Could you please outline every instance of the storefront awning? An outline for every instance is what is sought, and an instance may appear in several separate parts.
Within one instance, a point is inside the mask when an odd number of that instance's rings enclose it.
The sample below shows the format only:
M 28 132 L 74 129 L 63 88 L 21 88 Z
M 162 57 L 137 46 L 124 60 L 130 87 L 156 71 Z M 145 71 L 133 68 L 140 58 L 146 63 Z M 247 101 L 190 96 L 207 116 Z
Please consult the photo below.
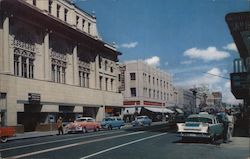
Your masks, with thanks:
M 175 112 L 171 110 L 166 108 L 153 108 L 149 107 L 151 108 L 145 107 L 144 108 L 146 109 L 153 112 L 160 113 L 173 113 Z

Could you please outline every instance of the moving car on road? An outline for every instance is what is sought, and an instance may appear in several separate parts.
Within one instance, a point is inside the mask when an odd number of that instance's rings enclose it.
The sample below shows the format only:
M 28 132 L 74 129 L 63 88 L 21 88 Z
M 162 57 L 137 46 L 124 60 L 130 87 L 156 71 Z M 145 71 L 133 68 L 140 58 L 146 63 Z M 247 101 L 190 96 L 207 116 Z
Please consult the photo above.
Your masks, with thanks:
M 144 126 L 146 125 L 150 126 L 152 122 L 152 120 L 147 116 L 139 116 L 135 117 L 135 119 L 136 120 L 132 121 L 132 126 Z
M 101 123 L 102 128 L 112 130 L 114 128 L 118 128 L 120 129 L 123 125 L 124 127 L 124 121 L 119 117 L 107 117 L 103 119 Z
M 187 118 L 185 123 L 177 123 L 178 131 L 182 137 L 182 139 L 191 138 L 206 138 L 211 140 L 212 143 L 217 137 L 222 137 L 223 133 L 223 124 L 218 121 L 216 117 L 216 116 L 208 114 L 193 114 L 195 115 L 191 115 Z
M 0 135 L 1 141 L 2 143 L 7 142 L 8 138 L 14 136 L 15 136 L 15 129 L 12 127 L 0 127 Z
M 70 133 L 79 132 L 85 133 L 89 131 L 99 131 L 101 127 L 99 123 L 95 121 L 96 120 L 90 117 L 79 117 L 81 118 L 77 118 L 74 122 L 72 122 L 66 125 L 66 132 Z

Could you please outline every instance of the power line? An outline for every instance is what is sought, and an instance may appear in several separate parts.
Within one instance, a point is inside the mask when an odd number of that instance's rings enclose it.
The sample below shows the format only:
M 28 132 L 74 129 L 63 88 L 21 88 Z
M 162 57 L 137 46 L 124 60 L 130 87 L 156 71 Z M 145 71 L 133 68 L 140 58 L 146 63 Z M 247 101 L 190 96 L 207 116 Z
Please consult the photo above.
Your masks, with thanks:
M 206 72 L 202 72 L 206 74 L 207 74 L 218 77 L 223 78 L 225 79 L 230 80 L 230 78 L 218 75 Z

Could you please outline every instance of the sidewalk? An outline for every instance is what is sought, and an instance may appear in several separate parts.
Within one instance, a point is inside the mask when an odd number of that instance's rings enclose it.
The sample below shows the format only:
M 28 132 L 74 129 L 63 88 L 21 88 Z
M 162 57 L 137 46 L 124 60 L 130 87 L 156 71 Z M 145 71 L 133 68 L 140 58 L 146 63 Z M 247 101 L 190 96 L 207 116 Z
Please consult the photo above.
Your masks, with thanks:
M 9 141 L 14 140 L 23 139 L 32 138 L 41 137 L 48 136 L 52 136 L 58 134 L 58 131 L 56 130 L 54 131 L 44 131 L 46 132 L 38 131 L 29 132 L 21 133 L 17 133 L 15 137 L 12 137 L 8 138 Z

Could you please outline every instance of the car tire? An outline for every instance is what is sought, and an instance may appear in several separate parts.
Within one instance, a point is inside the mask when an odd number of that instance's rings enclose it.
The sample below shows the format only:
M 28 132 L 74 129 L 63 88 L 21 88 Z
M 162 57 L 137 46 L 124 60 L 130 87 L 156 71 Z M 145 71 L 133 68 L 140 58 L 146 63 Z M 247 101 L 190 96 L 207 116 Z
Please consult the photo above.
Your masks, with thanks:
M 7 137 L 1 137 L 1 142 L 3 143 L 7 142 L 8 138 L 7 140 Z

